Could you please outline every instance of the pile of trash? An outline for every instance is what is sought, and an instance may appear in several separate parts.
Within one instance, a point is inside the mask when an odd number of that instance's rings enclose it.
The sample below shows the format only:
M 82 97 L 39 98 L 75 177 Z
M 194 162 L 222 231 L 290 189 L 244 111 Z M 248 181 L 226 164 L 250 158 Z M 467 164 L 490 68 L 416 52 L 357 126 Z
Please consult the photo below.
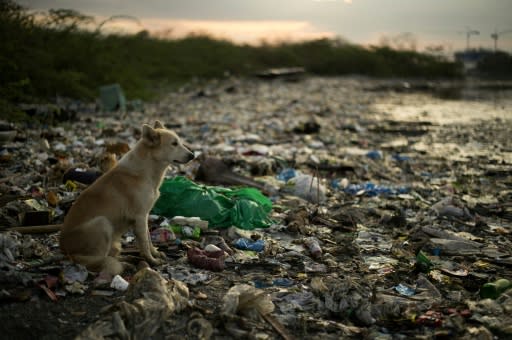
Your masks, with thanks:
M 201 83 L 190 83 L 156 103 L 117 106 L 125 109 L 108 112 L 77 104 L 57 112 L 74 112 L 22 123 L 5 122 L 0 125 L 0 314 L 9 316 L 2 326 L 6 335 L 38 339 L 50 332 L 54 338 L 129 337 L 138 338 L 161 337 L 177 334 L 199 339 L 248 337 L 256 339 L 343 338 L 393 339 L 450 337 L 488 339 L 512 337 L 512 157 L 510 96 L 499 96 L 499 106 L 493 101 L 448 101 L 423 94 L 375 90 L 379 81 L 355 78 L 302 78 L 292 81 L 274 75 L 254 80 L 230 79 Z M 133 233 L 124 234 L 122 254 L 135 268 L 110 279 L 71 262 L 58 251 L 59 228 L 67 211 L 83 190 L 114 165 L 139 140 L 142 124 L 159 120 L 181 135 L 198 157 L 188 164 L 170 168 L 148 221 L 151 240 L 168 257 L 165 264 L 150 268 L 141 261 Z M 448 124 L 437 120 L 437 109 L 452 115 L 479 110 L 481 120 Z

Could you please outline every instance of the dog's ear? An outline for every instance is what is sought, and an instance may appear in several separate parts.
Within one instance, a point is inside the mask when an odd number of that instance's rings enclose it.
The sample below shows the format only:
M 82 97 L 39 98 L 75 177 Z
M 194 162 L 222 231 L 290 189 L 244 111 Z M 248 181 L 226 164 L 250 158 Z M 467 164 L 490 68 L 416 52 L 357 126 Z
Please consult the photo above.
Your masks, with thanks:
M 146 124 L 144 124 L 142 128 L 142 138 L 144 142 L 150 146 L 155 146 L 159 145 L 161 141 L 159 132 L 154 129 L 150 126 Z
M 156 120 L 154 124 L 154 129 L 165 129 L 164 125 L 158 120 Z

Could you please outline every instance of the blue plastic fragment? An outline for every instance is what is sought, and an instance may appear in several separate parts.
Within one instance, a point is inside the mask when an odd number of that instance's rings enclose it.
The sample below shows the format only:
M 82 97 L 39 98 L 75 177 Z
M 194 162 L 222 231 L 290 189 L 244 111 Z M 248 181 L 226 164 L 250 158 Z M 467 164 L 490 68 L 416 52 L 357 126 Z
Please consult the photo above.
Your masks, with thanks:
M 281 181 L 287 182 L 288 180 L 297 176 L 297 172 L 295 169 L 291 168 L 285 168 L 278 174 L 276 178 Z
M 295 281 L 291 279 L 285 278 L 277 278 L 272 281 L 259 280 L 255 280 L 253 281 L 255 288 L 266 288 L 274 286 L 283 287 L 290 287 L 294 285 Z
M 376 150 L 370 150 L 372 151 L 368 151 L 366 154 L 367 157 L 374 160 L 377 160 L 382 158 L 382 153 L 380 151 Z
M 371 182 L 367 182 L 362 184 L 349 184 L 346 188 L 342 189 L 347 193 L 354 195 L 360 194 L 364 193 L 367 197 L 368 196 L 372 197 L 380 195 L 386 196 L 390 196 L 408 193 L 410 190 L 409 188 L 401 186 L 391 186 L 377 185 Z
M 238 249 L 245 250 L 249 250 L 259 252 L 263 251 L 265 247 L 265 241 L 260 239 L 255 241 L 245 238 L 240 238 L 234 241 L 234 246 Z
M 402 295 L 407 296 L 412 296 L 416 294 L 416 290 L 401 283 L 394 287 L 394 288 L 396 291 Z
M 410 157 L 405 155 L 396 154 L 392 155 L 392 157 L 393 160 L 401 162 L 402 161 L 408 161 L 412 158 Z
M 277 278 L 272 281 L 274 286 L 287 287 L 289 287 L 295 284 L 295 281 L 287 278 Z
M 254 283 L 254 287 L 259 289 L 271 287 L 272 285 L 272 284 L 266 281 L 258 280 L 254 280 L 253 283 Z

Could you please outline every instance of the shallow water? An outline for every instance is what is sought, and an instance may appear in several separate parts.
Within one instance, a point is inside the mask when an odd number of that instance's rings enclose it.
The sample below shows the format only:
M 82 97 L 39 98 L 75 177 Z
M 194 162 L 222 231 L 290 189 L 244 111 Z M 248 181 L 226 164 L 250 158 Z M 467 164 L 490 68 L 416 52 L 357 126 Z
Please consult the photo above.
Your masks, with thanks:
M 449 124 L 461 124 L 476 123 L 481 120 L 485 120 L 498 118 L 505 119 L 512 119 L 512 91 L 503 91 L 494 95 L 484 90 L 478 100 L 475 99 L 447 100 L 436 98 L 428 94 L 392 94 L 388 97 L 377 102 L 373 105 L 373 109 L 382 113 L 382 118 L 406 121 L 426 121 L 436 124 L 444 125 Z

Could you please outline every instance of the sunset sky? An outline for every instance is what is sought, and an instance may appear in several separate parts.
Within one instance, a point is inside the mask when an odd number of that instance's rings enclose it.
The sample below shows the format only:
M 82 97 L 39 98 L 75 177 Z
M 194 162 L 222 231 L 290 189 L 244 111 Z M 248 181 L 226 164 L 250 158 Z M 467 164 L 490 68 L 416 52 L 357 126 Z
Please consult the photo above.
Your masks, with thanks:
M 470 35 L 470 47 L 493 48 L 494 44 L 491 34 L 495 32 L 510 31 L 499 36 L 498 48 L 512 52 L 512 0 L 305 0 L 150 0 L 144 1 L 124 0 L 20 0 L 16 2 L 35 10 L 47 10 L 53 8 L 68 8 L 77 10 L 85 14 L 96 16 L 100 21 L 114 15 L 124 15 L 136 17 L 138 21 L 123 19 L 113 21 L 104 29 L 117 29 L 131 32 L 144 29 L 154 32 L 168 32 L 176 37 L 191 32 L 208 32 L 215 36 L 229 39 L 239 43 L 257 43 L 264 39 L 268 41 L 279 40 L 296 40 L 323 37 L 341 37 L 353 43 L 366 44 L 379 44 L 387 41 L 409 46 L 414 45 L 421 50 L 427 46 L 443 45 L 448 53 L 466 47 L 466 32 L 473 29 L 480 33 Z

